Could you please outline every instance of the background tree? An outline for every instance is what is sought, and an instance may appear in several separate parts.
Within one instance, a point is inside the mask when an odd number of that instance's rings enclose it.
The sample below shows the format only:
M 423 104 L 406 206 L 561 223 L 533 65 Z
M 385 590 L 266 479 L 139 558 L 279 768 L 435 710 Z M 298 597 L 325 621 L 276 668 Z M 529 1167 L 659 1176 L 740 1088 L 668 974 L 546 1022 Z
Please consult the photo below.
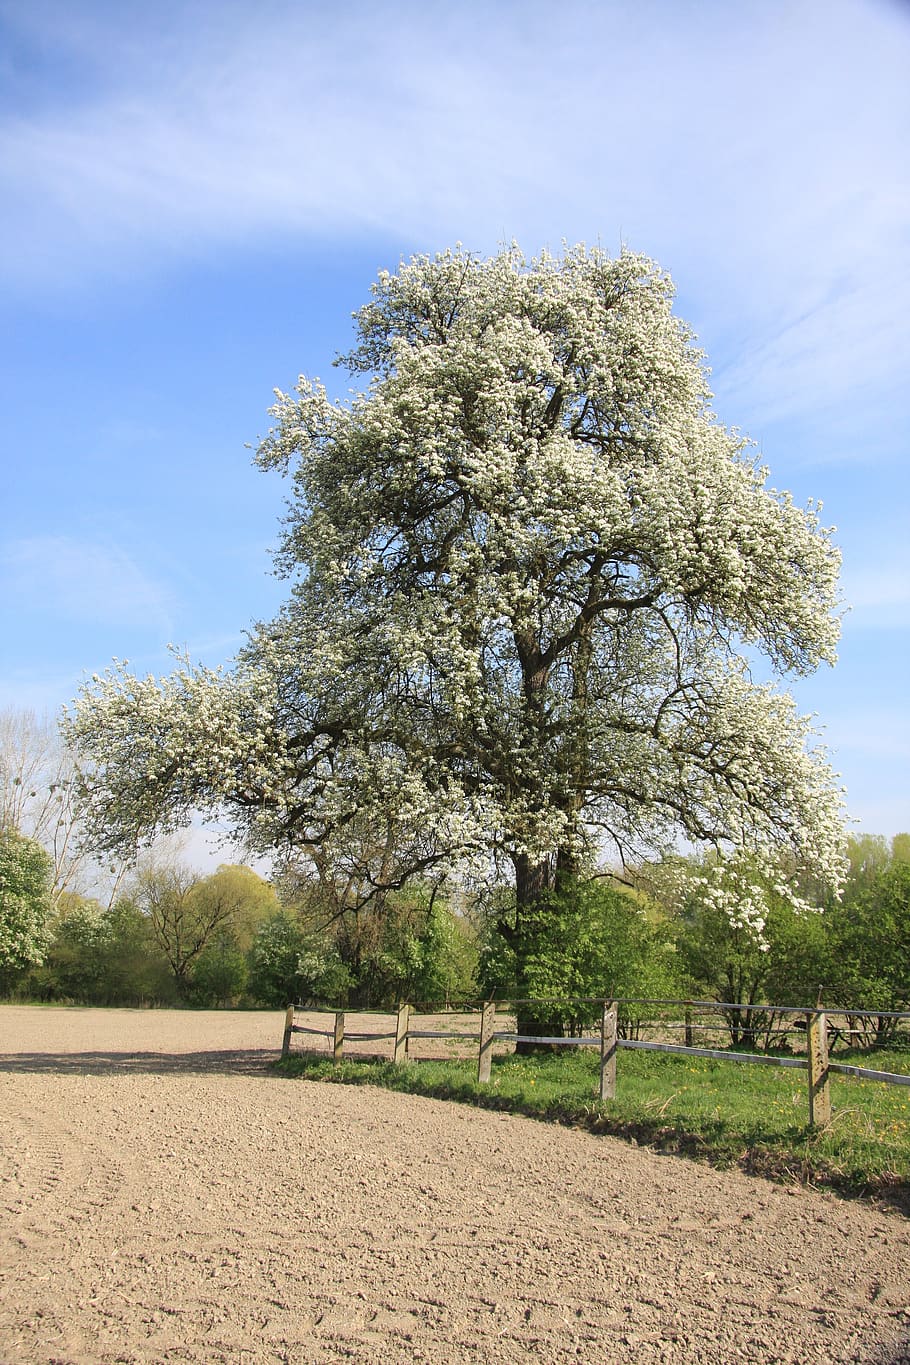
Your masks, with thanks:
M 111 903 L 121 883 L 126 863 L 119 857 L 113 866 L 96 861 L 83 834 L 76 801 L 74 760 L 62 741 L 56 723 L 27 709 L 6 708 L 0 712 L 0 830 L 12 830 L 40 843 L 51 859 L 53 899 L 102 885 Z
M 884 1044 L 893 1037 L 899 1021 L 887 1018 L 885 1012 L 910 1010 L 910 861 L 890 857 L 871 879 L 864 872 L 849 881 L 842 903 L 833 904 L 826 913 L 830 949 L 826 996 L 828 1002 L 859 1010 L 882 1010 L 874 1029 L 874 1043 Z M 894 839 L 899 855 L 903 851 L 905 835 Z
M 832 966 L 832 942 L 830 913 L 822 907 L 812 911 L 797 910 L 786 901 L 779 899 L 773 903 L 765 933 L 768 962 L 765 990 L 768 1002 L 779 1005 L 812 1005 L 820 998 L 827 1003 L 835 1003 L 831 994 Z
M 473 997 L 477 959 L 476 933 L 464 918 L 453 913 L 442 897 L 417 884 L 407 891 L 392 895 L 381 910 L 374 910 L 360 927 L 370 946 L 360 945 L 360 978 L 352 978 L 353 992 L 358 1003 L 389 1006 L 403 999 L 422 1004 L 443 1005 Z M 339 943 L 343 961 L 345 956 L 343 943 Z
M 103 1006 L 169 1005 L 176 1001 L 176 987 L 167 963 L 154 941 L 149 920 L 130 899 L 122 899 L 110 907 L 70 892 L 60 896 L 48 927 L 52 938 L 43 964 L 31 970 L 22 986 L 29 994 L 43 1000 L 65 1000 Z
M 765 1045 L 778 1041 L 788 1022 L 766 1012 L 763 1005 L 814 1004 L 829 977 L 828 923 L 821 909 L 802 897 L 797 904 L 778 890 L 783 877 L 780 869 L 770 872 L 747 857 L 734 861 L 708 856 L 673 857 L 660 863 L 639 866 L 635 879 L 667 914 L 676 948 L 677 966 L 686 994 L 744 1007 L 724 1013 L 732 1046 L 752 1046 L 763 1036 Z
M 283 910 L 266 920 L 259 926 L 249 953 L 248 984 L 253 999 L 269 1006 L 278 1007 L 292 1003 L 301 1003 L 304 999 L 298 961 L 304 949 L 304 931 L 297 916 Z
M 873 885 L 879 875 L 891 866 L 892 856 L 888 841 L 884 836 L 872 834 L 852 835 L 846 841 L 847 866 L 845 880 L 845 891 L 848 896 L 854 898 Z
M 50 937 L 46 926 L 52 910 L 52 867 L 50 858 L 36 841 L 26 838 L 11 829 L 0 830 L 0 988 L 7 991 L 24 969 L 43 960 Z
M 249 950 L 256 932 L 263 920 L 277 911 L 279 903 L 276 891 L 272 884 L 252 869 L 242 865 L 220 865 L 214 873 L 199 880 L 193 894 L 198 907 L 206 907 L 205 913 L 210 915 L 217 909 L 223 916 L 222 923 L 229 927 L 231 935 L 239 950 L 244 954 Z
M 769 1001 L 768 985 L 774 964 L 766 932 L 761 934 L 747 922 L 732 920 L 719 906 L 697 902 L 688 906 L 680 924 L 677 939 L 680 966 L 687 977 L 692 994 L 745 1008 L 723 1012 L 732 1046 L 753 1046 L 768 1021 L 761 1005 Z M 774 922 L 773 914 L 768 921 L 768 925 Z
M 228 929 L 220 929 L 212 937 L 196 958 L 192 970 L 192 997 L 195 1003 L 207 1006 L 228 1007 L 236 1003 L 243 994 L 248 982 L 247 956 L 239 948 L 236 935 Z
M 773 868 L 783 846 L 797 875 L 805 867 L 836 883 L 841 859 L 840 796 L 790 697 L 753 682 L 743 646 L 763 653 L 778 672 L 806 673 L 835 656 L 838 556 L 816 515 L 770 487 L 742 440 L 713 416 L 701 353 L 672 309 L 672 282 L 651 261 L 624 250 L 617 259 L 581 246 L 528 263 L 512 248 L 484 261 L 459 249 L 382 274 L 356 320 L 356 346 L 341 362 L 365 387 L 349 404 L 333 404 L 322 386 L 302 378 L 294 395 L 279 394 L 259 463 L 291 474 L 292 501 L 277 564 L 295 583 L 279 618 L 258 628 L 230 674 L 182 666 L 161 683 L 116 669 L 88 689 L 70 717 L 68 735 L 82 757 L 90 827 L 112 849 L 187 821 L 193 808 L 229 809 L 254 847 L 310 850 L 334 863 L 352 824 L 380 832 L 392 821 L 415 858 L 395 879 L 465 864 L 511 878 L 515 893 L 511 932 L 519 995 L 530 995 L 530 951 L 544 906 L 607 846 L 620 857 L 685 836 L 697 845 L 750 852 Z
M 136 879 L 136 900 L 148 919 L 155 942 L 169 964 L 180 999 L 192 998 L 194 974 L 201 961 L 204 998 L 218 1004 L 217 996 L 240 994 L 245 983 L 244 955 L 252 945 L 258 923 L 278 909 L 273 888 L 249 868 L 225 866 L 203 879 L 175 860 L 146 863 Z
M 476 987 L 477 937 L 472 920 L 452 909 L 440 883 L 431 886 L 415 880 L 404 890 L 376 887 L 372 882 L 352 884 L 343 869 L 339 880 L 328 876 L 324 867 L 317 876 L 299 866 L 279 883 L 283 904 L 298 917 L 297 937 L 288 937 L 286 950 L 278 946 L 285 942 L 284 929 L 278 931 L 277 950 L 290 952 L 292 941 L 302 945 L 296 950 L 313 963 L 309 969 L 310 995 L 319 994 L 326 999 L 324 983 L 317 991 L 316 982 L 325 980 L 321 961 L 329 979 L 337 981 L 335 962 L 344 969 L 344 992 L 333 1001 L 360 1007 L 390 1006 L 403 999 L 427 1004 L 472 998 Z
M 331 938 L 308 933 L 304 924 L 296 914 L 283 910 L 262 923 L 257 931 L 249 956 L 249 989 L 253 999 L 265 1005 L 282 1007 L 290 1003 L 344 1006 L 351 978 Z
M 451 907 L 444 877 L 424 881 L 414 871 L 433 859 L 428 842 L 419 829 L 388 816 L 372 825 L 355 817 L 345 825 L 343 838 L 286 861 L 275 883 L 284 906 L 294 907 L 306 928 L 302 930 L 318 955 L 331 943 L 346 972 L 345 998 L 352 1005 L 379 1007 L 405 998 L 424 1003 L 467 999 L 474 994 L 478 947 L 474 921 Z
M 897 863 L 910 863 L 910 833 L 902 832 L 894 836 L 891 843 L 891 850 L 892 862 Z
M 623 1037 L 633 1036 L 647 1011 L 636 1007 L 635 1000 L 678 997 L 681 987 L 681 974 L 676 954 L 672 925 L 660 915 L 649 914 L 643 896 L 598 881 L 566 887 L 528 916 L 528 943 L 525 948 L 524 983 L 536 999 L 552 1002 L 538 1011 L 538 1022 L 545 1024 L 548 1032 L 576 1034 L 594 1026 L 601 1009 L 592 997 L 622 998 L 619 1023 Z M 490 923 L 487 945 L 481 957 L 480 979 L 483 995 L 515 996 L 518 988 L 518 967 L 508 938 L 502 937 L 499 912 Z
M 44 999 L 67 999 L 82 1003 L 102 1004 L 111 1002 L 106 1000 L 109 970 L 113 951 L 113 934 L 103 908 L 97 901 L 67 892 L 58 901 L 54 918 L 50 926 L 52 938 L 40 975 L 32 974 L 30 985 Z

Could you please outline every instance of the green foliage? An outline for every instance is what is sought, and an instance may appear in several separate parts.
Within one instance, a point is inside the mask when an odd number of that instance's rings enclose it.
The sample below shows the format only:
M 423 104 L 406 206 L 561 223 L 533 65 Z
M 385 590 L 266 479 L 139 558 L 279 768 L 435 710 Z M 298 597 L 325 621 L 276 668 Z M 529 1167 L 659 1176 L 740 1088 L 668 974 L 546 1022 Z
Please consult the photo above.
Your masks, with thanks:
M 751 928 L 731 923 L 725 911 L 697 903 L 688 907 L 680 926 L 677 941 L 681 964 L 695 993 L 735 1004 L 754 1003 L 762 999 L 762 989 L 769 970 L 768 950 Z
M 238 865 L 222 865 L 212 874 L 196 881 L 191 890 L 190 897 L 194 913 L 201 922 L 217 918 L 219 924 L 227 926 L 239 952 L 245 954 L 250 948 L 259 926 L 278 910 L 278 900 L 273 886 L 249 867 Z
M 259 927 L 249 953 L 248 989 L 252 998 L 259 1003 L 277 1008 L 292 1003 L 297 1003 L 300 986 L 298 964 L 304 941 L 302 928 L 296 916 L 283 912 L 266 919 Z
M 372 961 L 363 964 L 371 978 L 371 1004 L 390 1004 L 400 1000 L 437 1004 L 469 997 L 473 991 L 477 958 L 476 941 L 466 921 L 458 918 L 440 901 L 419 893 L 390 898 L 381 926 L 376 952 Z
M 896 863 L 910 863 L 910 834 L 906 833 L 897 833 L 892 840 L 891 849 L 892 860 Z
M 7 989 L 24 969 L 43 960 L 49 941 L 47 925 L 52 909 L 52 861 L 40 845 L 9 828 L 0 831 L 0 984 Z
M 764 999 L 773 1004 L 814 1004 L 820 996 L 828 999 L 831 976 L 831 911 L 798 911 L 785 902 L 780 901 L 772 904 L 765 932 L 768 944 L 767 971 L 764 986 Z
M 500 921 L 493 927 L 488 950 L 484 955 L 481 979 L 483 993 L 517 996 L 524 999 L 568 1001 L 575 997 L 657 998 L 678 994 L 679 976 L 671 930 L 664 920 L 647 916 L 642 904 L 631 893 L 597 882 L 577 883 L 560 895 L 553 894 L 522 912 L 520 960 L 509 940 L 509 928 Z M 593 1023 L 599 1006 L 576 999 L 574 1004 L 535 1011 L 535 1018 L 554 1031 L 577 1032 Z M 634 1006 L 626 1005 L 620 1023 L 624 1031 L 634 1028 L 638 1013 Z
M 239 948 L 235 935 L 229 931 L 223 931 L 213 937 L 195 960 L 192 971 L 192 998 L 199 1004 L 215 1007 L 229 1007 L 241 997 L 247 984 L 248 970 L 246 955 Z
M 830 942 L 829 993 L 838 1004 L 859 1009 L 893 1011 L 910 1010 L 910 862 L 896 860 L 875 875 L 870 884 L 849 887 L 843 903 L 828 911 Z M 879 1042 L 892 1037 L 897 1022 L 881 1018 L 877 1029 Z
M 347 968 L 336 950 L 331 944 L 311 938 L 306 938 L 297 961 L 297 970 L 299 983 L 297 1001 L 304 1003 L 331 1005 L 345 1000 L 350 984 L 350 976 Z
M 234 1003 L 245 993 L 249 974 L 248 958 L 260 926 L 276 913 L 278 903 L 274 888 L 249 867 L 223 865 L 213 874 L 192 884 L 186 896 L 187 923 L 197 934 L 204 933 L 205 940 L 189 966 L 189 994 L 196 1003 L 211 1006 L 227 1006 Z
M 646 870 L 647 879 L 676 918 L 679 959 L 694 993 L 755 1008 L 729 1018 L 733 1042 L 748 1042 L 771 1023 L 760 1008 L 762 1004 L 813 1004 L 820 996 L 828 1006 L 882 1011 L 907 1009 L 910 1004 L 910 862 L 902 856 L 910 844 L 906 836 L 897 835 L 890 845 L 881 836 L 863 835 L 848 841 L 849 873 L 842 901 L 831 898 L 818 911 L 797 909 L 759 873 L 755 873 L 756 900 L 764 905 L 763 921 L 734 916 L 713 902 L 695 860 L 676 860 L 663 869 Z M 893 1035 L 896 1023 L 880 1018 L 874 1034 L 879 1045 Z
M 383 1007 L 405 999 L 427 1003 L 466 999 L 474 994 L 477 960 L 477 936 L 470 921 L 454 912 L 440 893 L 417 884 L 403 890 L 345 903 L 345 891 L 322 883 L 304 882 L 293 889 L 290 897 L 304 926 L 299 931 L 305 946 L 295 950 L 316 956 L 309 974 L 313 992 L 325 996 L 324 974 L 337 956 L 345 970 L 344 997 L 336 995 L 335 1002 L 361 1007 Z
M 345 1005 L 350 983 L 349 972 L 331 941 L 308 932 L 304 924 L 296 915 L 284 911 L 270 917 L 259 926 L 249 953 L 248 991 L 254 1000 L 267 1006 L 282 1007 L 290 1003 Z
M 57 913 L 49 925 L 49 946 L 45 962 L 32 970 L 23 984 L 31 994 L 45 1000 L 68 1000 L 101 1005 L 166 1004 L 189 1003 L 212 1005 L 234 1004 L 243 996 L 247 979 L 247 954 L 260 921 L 277 907 L 273 888 L 247 867 L 223 867 L 210 877 L 198 878 L 190 870 L 174 865 L 147 866 L 136 879 L 135 898 L 124 898 L 107 910 L 93 900 L 66 893 L 59 897 Z
M 93 900 L 66 894 L 60 898 L 57 915 L 52 925 L 53 937 L 44 965 L 31 973 L 28 982 L 31 992 L 44 1000 L 71 1000 L 79 1003 L 112 1006 L 147 1004 L 173 1004 L 176 998 L 174 983 L 167 963 L 154 941 L 149 921 L 134 903 L 126 898 L 106 910 Z
M 66 896 L 61 900 L 43 976 L 47 996 L 70 999 L 80 1002 L 101 1002 L 107 994 L 108 972 L 114 953 L 114 938 L 110 919 L 98 902 L 78 896 Z
M 760 934 L 751 925 L 733 923 L 725 911 L 694 898 L 685 909 L 677 934 L 678 956 L 693 994 L 753 1008 L 729 1012 L 725 1019 L 734 1046 L 755 1044 L 760 1033 L 772 1030 L 775 1020 L 759 1007 L 763 1004 L 814 1004 L 828 972 L 827 926 L 822 915 L 809 910 L 799 911 L 780 897 L 771 897 L 764 927 Z
M 205 956 L 198 990 L 209 1000 L 213 993 L 231 998 L 242 973 L 239 964 L 251 946 L 258 924 L 278 907 L 273 888 L 253 871 L 244 867 L 222 866 L 212 875 L 202 879 L 178 864 L 145 867 L 138 877 L 136 892 L 139 904 L 147 916 L 155 942 L 171 968 L 178 997 L 189 999 L 196 993 L 196 974 L 200 959 Z M 233 966 L 227 964 L 232 954 Z
M 847 876 L 847 894 L 854 896 L 861 891 L 872 886 L 878 876 L 890 866 L 892 854 L 887 841 L 883 836 L 868 834 L 859 836 L 851 836 L 847 842 L 848 871 Z

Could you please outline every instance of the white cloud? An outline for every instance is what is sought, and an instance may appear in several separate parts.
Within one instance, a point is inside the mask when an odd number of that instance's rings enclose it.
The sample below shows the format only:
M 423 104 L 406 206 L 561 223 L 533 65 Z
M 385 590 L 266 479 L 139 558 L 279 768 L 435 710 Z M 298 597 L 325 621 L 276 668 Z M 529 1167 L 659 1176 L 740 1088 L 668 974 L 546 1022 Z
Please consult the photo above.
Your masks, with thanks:
M 907 321 L 908 298 L 903 285 L 882 277 L 879 260 L 898 251 L 898 237 L 907 229 L 896 221 L 879 231 L 874 254 L 855 258 L 838 281 L 826 290 L 819 280 L 816 299 L 795 305 L 778 299 L 779 317 L 757 322 L 738 354 L 715 375 L 714 385 L 723 414 L 741 412 L 746 405 L 754 413 L 754 421 L 765 424 L 805 414 L 810 405 L 823 408 L 829 428 L 836 429 L 838 446 L 829 452 L 835 458 L 848 452 L 860 462 L 878 399 L 887 413 L 895 413 L 895 404 L 910 418 L 910 409 L 899 376 L 910 368 L 910 332 Z
M 901 266 L 910 216 L 906 147 L 910 134 L 910 22 L 885 0 L 814 0 L 779 8 L 748 0 L 741 4 L 602 6 L 568 0 L 558 14 L 538 0 L 505 3 L 353 5 L 343 11 L 281 3 L 109 8 L 99 0 L 79 7 L 38 0 L 28 7 L 6 5 L 6 22 L 27 49 L 42 50 L 47 65 L 35 76 L 13 67 L 22 98 L 0 123 L 0 190 L 7 204 L 0 236 L 0 267 L 32 290 L 92 277 L 97 271 L 154 268 L 164 260 L 303 235 L 319 240 L 379 235 L 425 247 L 460 239 L 482 250 L 515 235 L 529 251 L 567 236 L 647 249 L 675 272 L 712 342 L 724 331 L 734 358 L 717 377 L 725 415 L 752 414 L 759 423 L 893 387 L 906 375 L 910 279 Z
M 85 625 L 152 625 L 165 638 L 171 634 L 172 597 L 167 588 L 148 576 L 123 548 L 60 536 L 35 536 L 9 542 L 0 552 L 0 593 L 33 613 Z
M 7 182 L 18 191 L 18 217 L 65 255 L 100 246 L 176 245 L 206 239 L 244 241 L 250 231 L 360 232 L 381 227 L 422 238 L 464 227 L 477 235 L 552 232 L 562 218 L 611 234 L 644 225 L 650 237 L 694 251 L 702 241 L 718 262 L 778 259 L 826 222 L 810 271 L 825 259 L 831 237 L 865 221 L 871 188 L 881 197 L 903 163 L 901 121 L 892 105 L 903 78 L 898 41 L 907 31 L 884 22 L 885 8 L 842 2 L 801 5 L 785 19 L 756 3 L 694 10 L 644 4 L 635 11 L 568 3 L 558 19 L 542 4 L 467 5 L 453 15 L 438 5 L 357 6 L 346 19 L 278 3 L 250 9 L 193 7 L 197 20 L 167 34 L 134 11 L 127 25 L 110 25 L 102 7 L 38 6 L 30 21 L 56 34 L 59 46 L 100 67 L 90 88 L 5 120 L 2 137 Z M 862 98 L 845 99 L 845 79 Z

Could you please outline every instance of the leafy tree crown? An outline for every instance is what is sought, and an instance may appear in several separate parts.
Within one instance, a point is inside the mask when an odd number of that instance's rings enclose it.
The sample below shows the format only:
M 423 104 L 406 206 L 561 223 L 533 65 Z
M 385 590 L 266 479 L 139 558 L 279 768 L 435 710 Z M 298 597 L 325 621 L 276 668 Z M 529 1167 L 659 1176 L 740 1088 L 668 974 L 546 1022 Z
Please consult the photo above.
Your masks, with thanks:
M 289 475 L 291 497 L 277 564 L 293 585 L 278 619 L 257 627 L 233 669 L 223 674 L 183 664 L 167 680 L 136 679 L 123 666 L 94 681 L 69 717 L 69 733 L 82 755 L 91 820 L 112 845 L 187 819 L 193 808 L 229 809 L 254 846 L 342 850 L 349 829 L 382 829 L 408 856 L 397 877 L 439 865 L 511 863 L 519 884 L 547 888 L 562 866 L 574 871 L 606 845 L 623 855 L 680 837 L 781 865 L 776 850 L 836 883 L 841 871 L 840 797 L 827 764 L 788 694 L 752 681 L 746 651 L 762 651 L 777 672 L 805 673 L 835 658 L 839 557 L 814 505 L 804 508 L 771 487 L 744 439 L 715 419 L 702 354 L 672 307 L 672 282 L 653 262 L 626 250 L 616 258 L 581 246 L 528 262 L 512 247 L 485 261 L 459 248 L 379 275 L 371 301 L 355 317 L 355 346 L 339 360 L 362 386 L 345 402 L 334 402 L 322 384 L 302 377 L 293 394 L 278 393 L 258 463 Z

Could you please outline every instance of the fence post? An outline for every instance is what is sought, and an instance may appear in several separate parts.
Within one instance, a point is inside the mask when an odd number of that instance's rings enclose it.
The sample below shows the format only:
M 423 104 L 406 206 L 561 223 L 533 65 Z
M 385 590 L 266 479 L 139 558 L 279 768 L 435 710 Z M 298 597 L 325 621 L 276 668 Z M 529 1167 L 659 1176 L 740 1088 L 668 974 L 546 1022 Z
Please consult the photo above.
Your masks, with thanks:
M 397 1015 L 393 1059 L 394 1063 L 398 1065 L 404 1064 L 407 1060 L 408 1032 L 410 1005 L 402 1002 L 399 1006 Z
M 284 1034 L 282 1044 L 281 1059 L 287 1059 L 290 1049 L 290 1042 L 293 1029 L 295 1010 L 295 1006 L 291 1003 L 286 1010 Z
M 827 1124 L 831 1119 L 831 1106 L 829 1082 L 827 1025 L 825 1011 L 815 1011 L 807 1015 L 807 1032 L 809 1095 L 809 1124 L 815 1126 Z
M 684 1045 L 690 1049 L 693 1045 L 692 1010 L 690 1001 L 685 1002 L 685 1010 L 684 1023 L 685 1027 L 684 1040 Z
M 616 1078 L 617 1029 L 617 1006 L 615 1001 L 604 1001 L 601 1028 L 600 1078 L 599 1095 L 600 1101 L 615 1098 Z
M 343 1059 L 344 1029 L 345 1015 L 343 1011 L 335 1012 L 334 1023 L 333 1058 L 334 1064 L 339 1064 Z
M 491 1068 L 495 1028 L 496 1002 L 490 1002 L 483 1005 L 482 1009 L 477 1079 L 477 1084 L 489 1084 L 491 1080 Z

